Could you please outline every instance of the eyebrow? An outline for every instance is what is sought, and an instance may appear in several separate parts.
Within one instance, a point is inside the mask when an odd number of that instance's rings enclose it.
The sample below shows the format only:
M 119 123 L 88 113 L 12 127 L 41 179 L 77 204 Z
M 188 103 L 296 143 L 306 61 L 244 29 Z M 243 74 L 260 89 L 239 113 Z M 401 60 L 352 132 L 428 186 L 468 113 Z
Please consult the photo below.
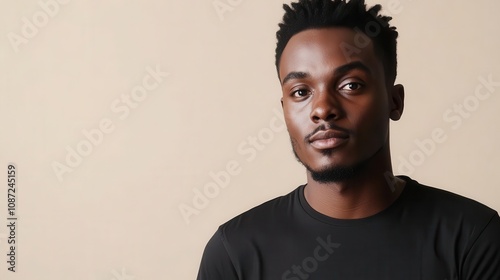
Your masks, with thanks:
M 353 70 L 358 69 L 363 71 L 369 74 L 371 74 L 371 70 L 363 63 L 360 61 L 356 61 L 340 66 L 334 70 L 333 74 L 335 75 L 333 76 L 340 76 L 344 75 Z M 306 72 L 290 72 L 283 80 L 282 85 L 283 85 L 290 80 L 297 79 L 302 79 L 310 77 L 310 74 Z
M 289 80 L 298 79 L 302 79 L 310 77 L 310 74 L 305 72 L 290 72 L 283 80 L 282 85 L 289 81 Z

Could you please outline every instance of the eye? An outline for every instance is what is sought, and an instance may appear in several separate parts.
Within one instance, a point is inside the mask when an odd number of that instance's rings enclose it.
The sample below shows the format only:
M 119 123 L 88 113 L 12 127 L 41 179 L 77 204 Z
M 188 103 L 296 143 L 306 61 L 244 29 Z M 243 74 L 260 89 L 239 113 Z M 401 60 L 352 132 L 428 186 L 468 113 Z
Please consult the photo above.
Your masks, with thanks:
M 361 89 L 364 85 L 358 82 L 348 82 L 340 86 L 340 90 L 349 91 L 357 91 Z
M 305 96 L 309 95 L 309 91 L 305 89 L 298 89 L 294 91 L 290 94 L 294 97 L 307 97 Z

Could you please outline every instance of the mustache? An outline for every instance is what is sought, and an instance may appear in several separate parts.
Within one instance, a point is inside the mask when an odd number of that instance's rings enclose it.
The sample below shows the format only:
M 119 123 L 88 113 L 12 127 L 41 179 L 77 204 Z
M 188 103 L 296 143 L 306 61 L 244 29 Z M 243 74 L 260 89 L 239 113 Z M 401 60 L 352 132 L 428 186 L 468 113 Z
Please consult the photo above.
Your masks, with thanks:
M 307 142 L 305 143 L 309 142 L 309 139 L 315 134 L 320 131 L 333 130 L 340 131 L 349 134 L 349 132 L 348 130 L 337 125 L 333 123 L 324 123 L 320 125 L 310 133 L 306 135 L 304 139 Z

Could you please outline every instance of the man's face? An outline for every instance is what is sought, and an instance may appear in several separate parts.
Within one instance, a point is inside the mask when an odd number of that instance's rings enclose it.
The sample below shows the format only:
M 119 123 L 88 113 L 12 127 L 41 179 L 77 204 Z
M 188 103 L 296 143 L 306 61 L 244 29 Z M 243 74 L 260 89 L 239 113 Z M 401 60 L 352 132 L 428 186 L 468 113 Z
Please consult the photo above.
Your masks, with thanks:
M 308 29 L 295 35 L 290 39 L 281 56 L 279 74 L 283 92 L 282 101 L 286 122 L 295 155 L 307 168 L 311 173 L 322 172 L 334 176 L 323 181 L 338 181 L 354 175 L 356 168 L 371 159 L 388 144 L 389 134 L 389 118 L 396 114 L 398 119 L 401 112 L 394 113 L 399 104 L 394 99 L 392 87 L 388 91 L 382 61 L 376 54 L 372 43 L 362 48 L 352 49 L 356 46 L 355 31 L 345 28 Z

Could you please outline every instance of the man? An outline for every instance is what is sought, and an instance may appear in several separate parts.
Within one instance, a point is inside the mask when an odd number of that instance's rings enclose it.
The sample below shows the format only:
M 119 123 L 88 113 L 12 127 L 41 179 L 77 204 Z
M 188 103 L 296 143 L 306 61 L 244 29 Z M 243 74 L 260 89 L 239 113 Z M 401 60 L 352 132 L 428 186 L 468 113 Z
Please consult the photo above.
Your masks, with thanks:
M 423 279 L 427 280 L 440 279 L 500 280 L 500 219 L 497 212 L 477 202 L 445 191 L 422 185 L 408 177 L 393 177 L 391 165 L 389 143 L 389 120 L 399 120 L 403 112 L 404 96 L 403 86 L 394 84 L 396 76 L 396 39 L 399 33 L 389 24 L 390 18 L 379 15 L 380 5 L 367 9 L 363 0 L 301 0 L 283 8 L 286 12 L 277 34 L 276 63 L 283 94 L 281 101 L 294 153 L 307 170 L 307 184 L 299 187 L 289 194 L 267 202 L 240 215 L 222 225 L 208 243 L 203 256 L 197 280 L 267 279 L 271 280 L 284 279 L 294 280 L 307 279 Z

